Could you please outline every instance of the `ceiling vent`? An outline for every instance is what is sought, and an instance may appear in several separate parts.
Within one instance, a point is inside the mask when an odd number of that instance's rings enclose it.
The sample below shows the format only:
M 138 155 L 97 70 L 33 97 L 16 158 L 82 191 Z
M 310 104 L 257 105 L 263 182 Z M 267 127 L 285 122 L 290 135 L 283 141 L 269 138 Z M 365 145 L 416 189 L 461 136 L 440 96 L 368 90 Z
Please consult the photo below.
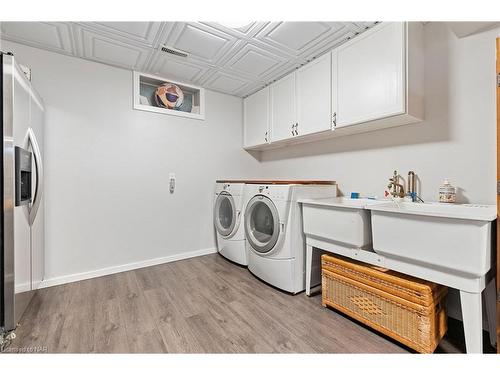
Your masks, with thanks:
M 188 54 L 182 51 L 173 49 L 173 48 L 164 45 L 161 47 L 161 51 L 167 53 L 177 56 L 183 57 L 187 57 L 188 55 Z

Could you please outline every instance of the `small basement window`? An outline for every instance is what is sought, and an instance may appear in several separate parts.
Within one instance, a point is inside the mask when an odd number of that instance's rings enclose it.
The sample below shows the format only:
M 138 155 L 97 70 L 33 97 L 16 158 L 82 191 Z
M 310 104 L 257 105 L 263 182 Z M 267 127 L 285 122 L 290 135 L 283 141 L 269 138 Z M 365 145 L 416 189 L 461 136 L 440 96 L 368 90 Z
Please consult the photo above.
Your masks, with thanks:
M 204 95 L 204 89 L 199 87 L 156 76 L 138 72 L 134 72 L 134 109 L 197 119 L 205 120 Z

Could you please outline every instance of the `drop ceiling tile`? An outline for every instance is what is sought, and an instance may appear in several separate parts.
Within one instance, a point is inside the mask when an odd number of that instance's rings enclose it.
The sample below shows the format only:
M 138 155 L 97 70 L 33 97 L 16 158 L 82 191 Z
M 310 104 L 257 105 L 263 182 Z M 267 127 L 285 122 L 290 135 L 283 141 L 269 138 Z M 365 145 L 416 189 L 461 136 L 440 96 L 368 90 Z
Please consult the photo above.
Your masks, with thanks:
M 331 28 L 323 23 L 317 22 L 312 23 L 298 22 L 281 22 L 274 25 L 269 30 L 265 32 L 264 37 L 267 41 L 272 42 L 286 49 L 299 52 L 323 35 L 325 35 Z
M 343 22 L 273 22 L 264 28 L 256 35 L 256 39 L 287 52 L 298 58 L 307 51 L 313 50 L 325 43 L 331 38 L 342 32 L 342 30 L 349 31 Z
M 161 47 L 161 45 L 165 44 L 168 38 L 171 34 L 174 28 L 177 23 L 175 22 L 162 22 L 162 25 L 155 40 L 152 47 L 156 48 Z
M 205 85 L 209 88 L 227 93 L 233 94 L 238 91 L 243 89 L 247 85 L 252 84 L 247 80 L 243 79 L 224 72 L 219 71 L 215 71 L 206 82 Z
M 216 22 L 201 22 L 201 23 L 209 26 L 212 28 L 233 36 L 240 39 L 247 39 L 251 38 L 256 34 L 264 27 L 270 22 L 251 22 L 246 26 L 238 28 L 233 28 L 223 24 Z
M 218 68 L 214 67 L 209 69 L 201 75 L 196 79 L 196 84 L 197 84 L 201 86 L 205 86 L 206 82 L 208 81 L 219 71 Z
M 208 70 L 206 67 L 193 63 L 188 62 L 185 58 L 179 58 L 175 56 L 167 56 L 164 52 L 159 52 L 155 58 L 149 70 L 154 74 L 162 77 L 183 80 L 190 82 L 195 82 L 202 74 Z
M 81 56 L 88 59 L 134 70 L 143 70 L 148 60 L 152 54 L 153 50 L 149 48 L 136 45 L 128 44 L 122 42 L 93 32 L 93 31 L 81 28 L 76 35 L 80 45 L 81 51 Z
M 204 61 L 209 64 L 216 64 L 219 59 L 236 42 L 236 38 L 220 31 L 199 23 L 176 23 L 176 24 L 165 44 L 174 48 L 185 52 L 193 57 Z
M 74 52 L 70 25 L 66 23 L 38 22 L 0 22 L 0 32 L 2 39 L 8 40 L 51 51 L 67 54 L 73 54 Z
M 87 22 L 81 24 L 84 26 L 95 30 L 124 38 L 133 40 L 140 43 L 152 46 L 161 31 L 162 31 L 163 23 L 159 22 Z
M 236 71 L 256 78 L 263 77 L 271 71 L 284 64 L 284 61 L 279 57 L 251 44 L 247 44 L 227 62 L 226 67 Z
M 184 51 L 206 60 L 213 60 L 217 53 L 227 44 L 227 40 L 222 37 L 208 33 L 197 28 L 187 25 L 184 30 L 175 43 L 174 46 Z
M 237 58 L 237 60 L 230 66 L 233 68 L 253 75 L 260 76 L 265 72 L 276 66 L 279 62 L 255 50 L 250 49 L 245 52 L 245 54 Z

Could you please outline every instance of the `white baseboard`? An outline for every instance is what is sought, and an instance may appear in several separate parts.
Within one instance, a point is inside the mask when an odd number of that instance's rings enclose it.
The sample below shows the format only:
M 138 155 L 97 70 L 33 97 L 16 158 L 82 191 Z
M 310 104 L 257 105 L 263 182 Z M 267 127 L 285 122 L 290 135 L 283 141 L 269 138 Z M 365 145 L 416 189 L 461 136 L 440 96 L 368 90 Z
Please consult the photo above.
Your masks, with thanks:
M 143 261 L 131 263 L 90 271 L 55 277 L 43 280 L 38 289 L 89 279 L 113 274 L 132 270 L 157 265 L 205 255 L 215 253 L 217 252 L 216 248 L 208 248 L 189 252 L 177 254 L 165 257 L 151 259 Z
M 31 283 L 29 282 L 21 284 L 16 284 L 15 287 L 15 293 L 21 293 L 26 292 L 31 290 Z

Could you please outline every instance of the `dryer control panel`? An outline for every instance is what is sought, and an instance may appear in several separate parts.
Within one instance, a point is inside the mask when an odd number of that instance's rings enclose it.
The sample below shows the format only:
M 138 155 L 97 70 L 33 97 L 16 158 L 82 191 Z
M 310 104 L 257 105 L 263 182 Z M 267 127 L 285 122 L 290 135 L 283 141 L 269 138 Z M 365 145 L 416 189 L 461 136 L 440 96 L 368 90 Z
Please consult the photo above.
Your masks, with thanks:
M 260 194 L 270 197 L 272 199 L 276 199 L 285 200 L 288 196 L 289 188 L 285 186 L 264 185 L 260 185 L 258 188 L 259 195 Z

